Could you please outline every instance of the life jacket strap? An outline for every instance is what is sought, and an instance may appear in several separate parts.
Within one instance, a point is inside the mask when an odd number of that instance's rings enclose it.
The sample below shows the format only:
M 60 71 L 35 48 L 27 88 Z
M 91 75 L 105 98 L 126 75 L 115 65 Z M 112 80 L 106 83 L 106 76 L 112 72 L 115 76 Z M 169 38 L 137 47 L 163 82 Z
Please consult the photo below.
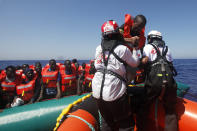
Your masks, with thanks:
M 97 72 L 100 72 L 104 74 L 104 73 L 112 75 L 118 78 L 126 83 L 127 83 L 126 79 L 122 77 L 122 76 L 115 72 L 110 70 L 106 70 L 105 73 L 103 69 L 98 69 Z

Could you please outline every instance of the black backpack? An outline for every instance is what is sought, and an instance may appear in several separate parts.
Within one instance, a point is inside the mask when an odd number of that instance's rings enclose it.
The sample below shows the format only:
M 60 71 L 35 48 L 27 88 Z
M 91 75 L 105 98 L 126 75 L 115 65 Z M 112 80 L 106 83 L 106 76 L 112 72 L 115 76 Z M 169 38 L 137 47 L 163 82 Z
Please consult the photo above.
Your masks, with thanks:
M 153 61 L 148 64 L 148 70 L 146 74 L 145 86 L 147 89 L 147 93 L 150 97 L 159 96 L 160 96 L 161 100 L 164 94 L 166 89 L 174 86 L 176 82 L 175 83 L 174 76 L 178 75 L 174 67 L 173 68 L 173 64 L 166 59 L 166 55 L 168 51 L 168 47 L 166 45 L 163 49 L 162 54 L 160 52 L 157 48 L 156 45 L 152 44 L 151 44 L 154 48 L 156 50 L 157 56 L 156 60 Z

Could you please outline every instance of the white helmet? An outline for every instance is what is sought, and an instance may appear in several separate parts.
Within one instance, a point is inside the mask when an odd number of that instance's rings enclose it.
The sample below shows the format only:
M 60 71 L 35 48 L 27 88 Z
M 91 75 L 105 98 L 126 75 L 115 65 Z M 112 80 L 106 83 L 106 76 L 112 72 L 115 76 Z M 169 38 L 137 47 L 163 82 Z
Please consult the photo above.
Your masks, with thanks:
M 162 35 L 161 32 L 160 32 L 156 30 L 153 30 L 148 33 L 148 38 L 147 39 L 157 38 L 162 39 Z

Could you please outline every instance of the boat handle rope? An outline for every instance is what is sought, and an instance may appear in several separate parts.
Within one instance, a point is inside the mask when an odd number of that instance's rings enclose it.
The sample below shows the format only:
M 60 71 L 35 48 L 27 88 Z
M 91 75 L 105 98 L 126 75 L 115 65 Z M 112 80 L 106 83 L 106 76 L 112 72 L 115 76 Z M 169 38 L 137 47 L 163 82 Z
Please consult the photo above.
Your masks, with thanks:
M 86 123 L 91 130 L 94 131 L 95 131 L 95 128 L 91 125 L 93 124 L 91 124 L 84 119 L 78 116 L 74 115 L 67 115 L 67 117 L 71 117 L 76 118 Z
M 102 116 L 100 112 L 101 111 L 98 111 L 99 117 L 99 126 L 101 130 L 102 128 Z
M 57 131 L 57 130 L 62 122 L 63 122 L 63 120 L 67 114 L 68 114 L 72 107 L 78 104 L 79 103 L 80 103 L 91 96 L 92 94 L 91 93 L 87 95 L 81 98 L 80 98 L 67 106 L 67 107 L 62 110 L 62 112 L 57 119 L 56 125 L 53 130 L 53 131 Z

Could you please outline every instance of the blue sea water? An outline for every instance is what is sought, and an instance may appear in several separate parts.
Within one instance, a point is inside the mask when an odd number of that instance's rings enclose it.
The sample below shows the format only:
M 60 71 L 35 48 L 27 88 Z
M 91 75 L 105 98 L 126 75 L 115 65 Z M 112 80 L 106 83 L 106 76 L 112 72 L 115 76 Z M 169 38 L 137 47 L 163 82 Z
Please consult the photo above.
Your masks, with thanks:
M 174 65 L 178 73 L 179 74 L 175 77 L 176 81 L 180 82 L 184 84 L 189 85 L 190 89 L 189 88 L 188 94 L 185 95 L 185 98 L 192 100 L 197 101 L 197 63 L 197 59 L 175 59 L 174 61 Z M 38 60 L 10 60 L 8 61 L 0 61 L 0 69 L 3 69 L 9 65 L 12 65 L 17 66 L 15 65 L 29 64 L 29 65 L 33 64 L 38 61 Z M 44 67 L 48 62 L 48 60 L 39 60 Z M 89 60 L 78 60 L 79 64 L 80 64 L 84 63 L 82 62 L 89 63 Z M 57 62 L 59 62 L 63 63 L 65 61 L 61 60 L 57 60 Z M 193 94 L 195 97 L 191 97 L 193 96 L 189 94 Z
M 189 88 L 188 94 L 185 95 L 185 98 L 192 100 L 197 101 L 197 59 L 175 59 L 174 61 L 174 65 L 178 73 L 178 74 L 175 78 L 177 81 L 187 85 L 189 85 L 190 89 Z

